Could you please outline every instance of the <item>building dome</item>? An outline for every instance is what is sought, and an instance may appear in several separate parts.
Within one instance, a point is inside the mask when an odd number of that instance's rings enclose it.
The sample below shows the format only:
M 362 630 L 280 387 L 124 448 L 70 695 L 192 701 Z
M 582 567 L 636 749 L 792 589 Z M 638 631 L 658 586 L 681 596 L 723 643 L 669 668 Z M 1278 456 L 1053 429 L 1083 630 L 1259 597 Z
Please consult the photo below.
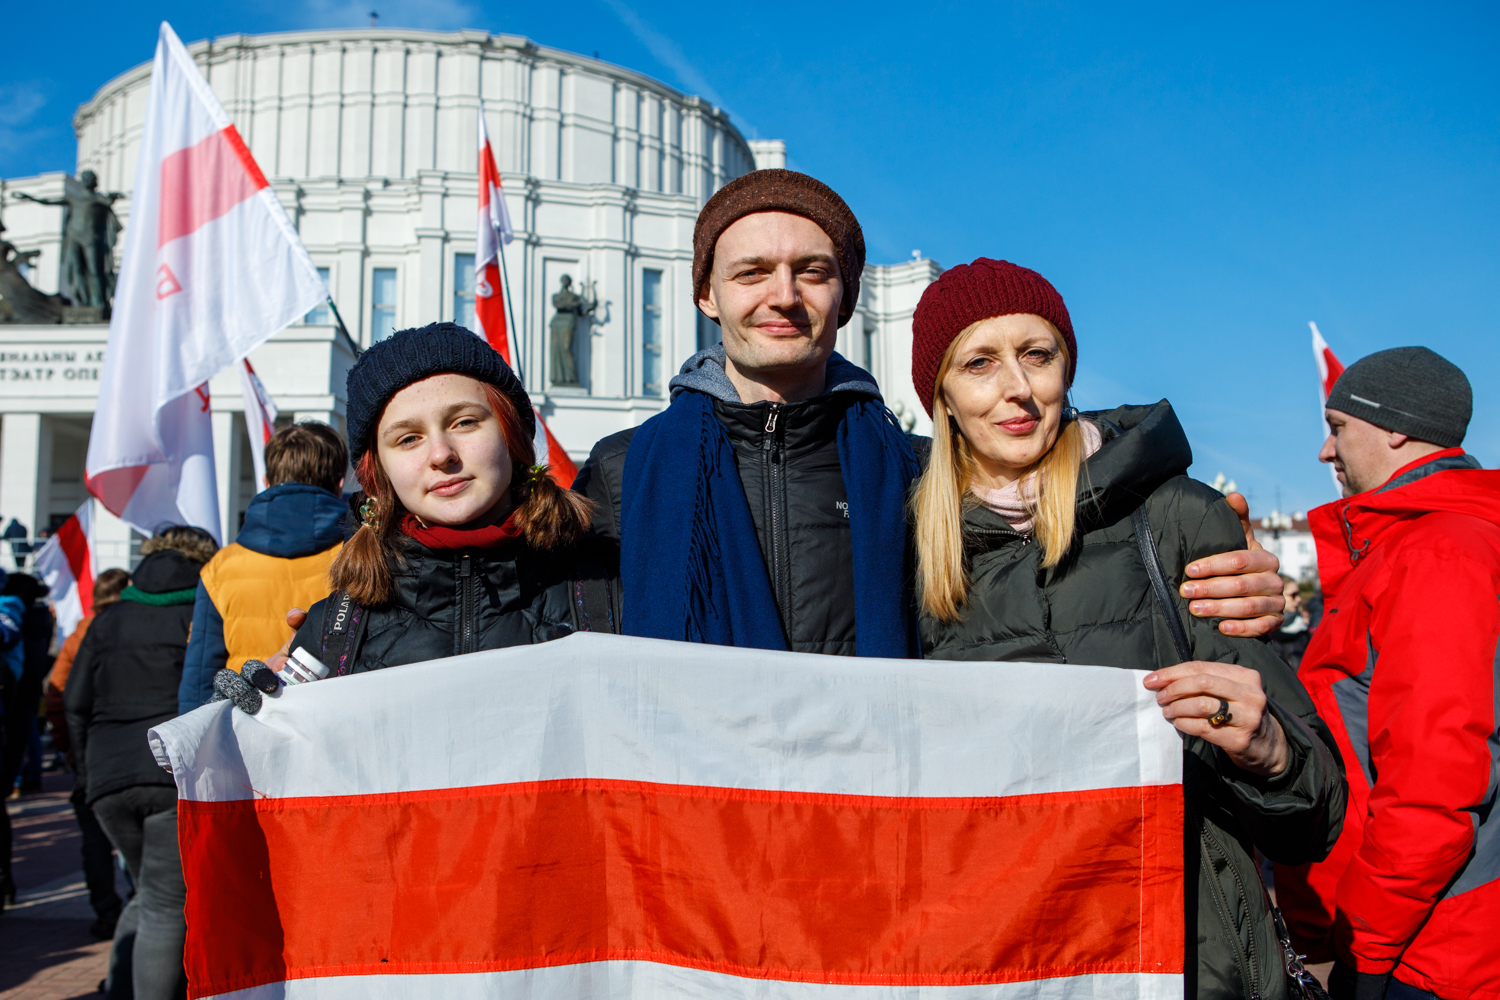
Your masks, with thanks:
M 356 29 L 225 36 L 187 46 L 299 231 L 353 340 L 362 348 L 398 329 L 451 319 L 473 328 L 478 116 L 482 107 L 516 238 L 503 252 L 509 322 L 521 374 L 554 435 L 577 460 L 607 434 L 638 425 L 667 404 L 667 382 L 685 358 L 718 338 L 718 328 L 698 315 L 691 286 L 692 234 L 700 207 L 724 184 L 758 167 L 785 166 L 786 146 L 775 140 L 746 141 L 724 111 L 633 71 L 506 34 Z M 6 415 L 0 510 L 40 531 L 84 502 L 82 467 L 107 335 L 104 325 L 23 326 L 0 323 L 0 351 L 16 370 L 0 369 L 0 411 Z M 250 359 L 285 420 L 319 418 L 343 430 L 344 376 L 355 355 L 337 331 L 333 309 L 318 308 L 253 352 Z M 907 378 L 911 308 L 938 268 L 928 260 L 867 267 L 856 315 L 839 333 L 838 350 L 877 374 L 898 414 L 920 413 Z M 78 173 L 92 169 L 102 191 L 123 192 L 114 209 L 127 228 L 151 70 L 147 61 L 105 83 L 75 116 Z M 8 239 L 21 249 L 41 251 L 30 278 L 40 291 L 58 291 L 61 209 L 12 199 L 11 191 L 55 199 L 71 181 L 59 172 L 0 181 Z M 254 490 L 237 374 L 227 370 L 211 382 L 222 521 L 231 539 Z M 96 506 L 102 531 L 129 538 L 121 525 Z

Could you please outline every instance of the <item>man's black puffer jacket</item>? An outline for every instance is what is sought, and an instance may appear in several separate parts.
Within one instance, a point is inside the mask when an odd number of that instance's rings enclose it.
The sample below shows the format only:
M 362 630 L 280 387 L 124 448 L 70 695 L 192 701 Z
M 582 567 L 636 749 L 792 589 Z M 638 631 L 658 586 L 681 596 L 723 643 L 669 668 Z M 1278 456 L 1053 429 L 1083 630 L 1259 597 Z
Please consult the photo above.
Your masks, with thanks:
M 828 362 L 826 392 L 811 400 L 789 404 L 743 403 L 725 373 L 723 347 L 718 345 L 692 357 L 670 384 L 674 395 L 684 391 L 700 391 L 713 397 L 715 414 L 727 429 L 789 647 L 792 651 L 855 655 L 855 626 L 852 545 L 845 488 L 837 448 L 837 430 L 847 408 L 857 401 L 881 398 L 872 376 L 835 353 Z M 597 444 L 573 486 L 596 502 L 595 532 L 618 541 L 622 482 L 626 454 L 635 430 L 631 429 L 606 437 Z
M 188 596 L 181 602 L 157 607 L 128 597 L 99 611 L 79 647 L 65 690 L 65 707 L 76 760 L 86 784 L 86 799 L 91 804 L 104 795 L 138 785 L 174 786 L 173 777 L 157 764 L 147 742 L 148 729 L 177 715 L 177 698 L 193 611 L 192 595 L 198 585 L 202 564 L 175 550 L 161 550 L 146 556 L 132 574 L 132 587 L 149 595 L 186 591 Z
M 1077 537 L 1072 552 L 1056 567 L 1042 569 L 1038 544 L 1017 534 L 1000 515 L 978 505 L 965 512 L 966 548 L 973 587 L 961 621 L 947 624 L 922 615 L 923 645 L 931 658 L 1075 663 L 1150 670 L 1179 661 L 1137 545 L 1130 514 L 1144 502 L 1166 579 L 1175 590 L 1189 561 L 1244 546 L 1239 519 L 1215 490 L 1184 476 L 1192 457 L 1185 435 L 1166 401 L 1085 416 L 1101 427 L 1105 442 L 1080 475 Z M 1217 619 L 1194 618 L 1179 599 L 1173 611 L 1184 624 L 1196 659 L 1236 663 L 1259 671 L 1273 713 L 1287 734 L 1292 758 L 1283 774 L 1267 780 L 1237 769 L 1222 752 L 1198 737 L 1184 737 L 1184 781 L 1188 822 L 1185 859 L 1188 883 L 1198 887 L 1187 899 L 1187 996 L 1217 1000 L 1280 1000 L 1287 995 L 1282 959 L 1254 858 L 1255 847 L 1274 860 L 1296 865 L 1326 858 L 1341 829 L 1347 794 L 1337 746 L 1294 673 L 1261 641 L 1223 636 Z
M 543 642 L 563 637 L 575 630 L 575 583 L 585 579 L 602 579 L 608 584 L 613 620 L 618 622 L 618 587 L 613 580 L 613 547 L 591 539 L 565 550 L 542 552 L 517 539 L 494 547 L 451 550 L 431 549 L 403 536 L 403 558 L 394 572 L 395 596 L 386 604 L 368 609 L 367 626 L 350 674 L 484 650 Z M 314 604 L 292 643 L 322 657 L 325 599 Z M 608 623 L 592 623 L 590 631 L 618 631 Z

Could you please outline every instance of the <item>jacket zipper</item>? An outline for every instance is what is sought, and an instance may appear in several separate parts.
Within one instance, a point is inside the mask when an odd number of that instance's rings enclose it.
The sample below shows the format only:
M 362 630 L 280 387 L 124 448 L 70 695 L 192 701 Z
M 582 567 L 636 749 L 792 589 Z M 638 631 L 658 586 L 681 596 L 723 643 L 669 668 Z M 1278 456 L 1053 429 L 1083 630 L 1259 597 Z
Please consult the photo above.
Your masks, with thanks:
M 785 482 L 784 458 L 782 444 L 784 429 L 778 431 L 778 419 L 782 404 L 771 403 L 768 411 L 762 450 L 768 501 L 768 507 L 771 542 L 771 564 L 769 568 L 775 599 L 782 616 L 784 628 L 790 633 L 790 609 L 786 606 L 787 588 L 784 576 L 788 570 L 787 561 Z
M 472 652 L 475 647 L 475 620 L 477 616 L 473 606 L 475 591 L 474 580 L 470 555 L 466 553 L 461 558 L 459 573 L 460 582 L 459 593 L 459 654 Z
M 1250 908 L 1245 886 L 1228 853 L 1210 832 L 1204 820 L 1200 818 L 1200 839 L 1203 850 L 1203 862 L 1208 865 L 1207 875 L 1214 902 L 1226 932 L 1235 946 L 1247 997 L 1251 1000 L 1261 1000 L 1255 963 L 1255 926 L 1248 916 Z M 1239 892 L 1240 898 L 1245 901 L 1247 912 L 1247 927 L 1248 951 L 1241 942 L 1229 911 L 1229 901 L 1224 897 L 1213 867 L 1213 854 L 1215 850 L 1222 856 Z

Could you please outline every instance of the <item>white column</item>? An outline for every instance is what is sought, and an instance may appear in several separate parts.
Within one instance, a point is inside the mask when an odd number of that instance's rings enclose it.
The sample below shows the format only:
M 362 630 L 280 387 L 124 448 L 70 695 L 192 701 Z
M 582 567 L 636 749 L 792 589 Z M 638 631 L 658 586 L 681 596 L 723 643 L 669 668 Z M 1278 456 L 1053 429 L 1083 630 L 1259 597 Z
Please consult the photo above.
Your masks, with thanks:
M 0 530 L 7 526 L 12 518 L 19 519 L 34 536 L 36 529 L 35 519 L 40 489 L 42 419 L 39 413 L 7 413 L 0 428 Z M 3 550 L 3 563 L 9 569 L 15 569 L 8 545 L 0 545 Z
M 212 413 L 216 482 L 223 545 L 231 542 L 238 529 L 237 522 L 231 521 L 234 496 L 238 488 L 238 470 L 234 415 L 232 411 L 221 411 Z

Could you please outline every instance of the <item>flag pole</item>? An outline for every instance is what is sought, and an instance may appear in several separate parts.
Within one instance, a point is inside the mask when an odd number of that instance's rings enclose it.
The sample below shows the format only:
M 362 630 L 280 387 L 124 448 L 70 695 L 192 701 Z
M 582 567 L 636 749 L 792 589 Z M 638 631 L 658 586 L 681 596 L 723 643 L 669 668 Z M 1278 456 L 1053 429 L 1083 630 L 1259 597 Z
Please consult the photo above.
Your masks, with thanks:
M 333 299 L 330 297 L 326 300 L 336 321 L 337 329 L 356 359 L 362 354 L 361 350 L 348 332 L 340 313 Z
M 502 276 L 503 292 L 510 331 L 517 350 L 516 359 L 516 369 L 518 377 L 524 385 L 525 381 L 522 359 L 525 352 L 522 335 L 515 323 L 511 293 L 508 281 L 508 273 L 502 245 L 497 248 L 496 254 L 499 259 Z

